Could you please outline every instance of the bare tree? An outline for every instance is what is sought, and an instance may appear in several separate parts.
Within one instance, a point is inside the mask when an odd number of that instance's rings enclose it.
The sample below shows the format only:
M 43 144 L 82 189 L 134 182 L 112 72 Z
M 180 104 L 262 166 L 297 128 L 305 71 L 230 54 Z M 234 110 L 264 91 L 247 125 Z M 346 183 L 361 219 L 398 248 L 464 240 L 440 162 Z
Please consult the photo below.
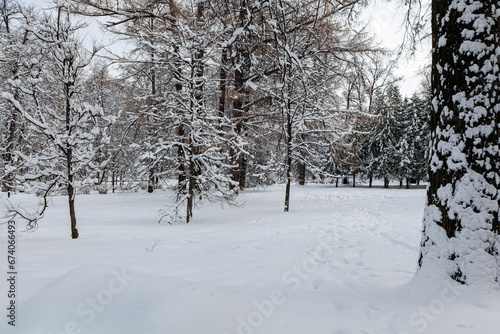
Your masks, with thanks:
M 68 198 L 71 226 L 71 238 L 78 238 L 77 224 L 75 206 L 76 188 L 81 181 L 90 178 L 93 169 L 95 150 L 95 138 L 101 133 L 97 118 L 102 116 L 101 109 L 83 102 L 81 98 L 80 89 L 83 69 L 88 66 L 97 49 L 90 53 L 85 52 L 74 33 L 82 26 L 71 23 L 70 13 L 64 3 L 56 3 L 56 10 L 53 16 L 48 14 L 39 19 L 27 15 L 26 25 L 33 41 L 31 57 L 22 58 L 24 74 L 17 80 L 11 80 L 7 83 L 14 90 L 20 91 L 18 96 L 8 92 L 2 92 L 2 97 L 12 105 L 20 116 L 30 127 L 38 139 L 30 151 L 16 152 L 20 162 L 18 169 L 20 173 L 17 177 L 24 190 L 34 190 L 40 193 L 43 198 L 43 205 L 37 212 L 29 214 L 22 210 L 13 209 L 11 219 L 20 217 L 28 220 L 28 228 L 34 228 L 44 213 L 47 206 L 47 197 L 52 192 L 64 188 Z

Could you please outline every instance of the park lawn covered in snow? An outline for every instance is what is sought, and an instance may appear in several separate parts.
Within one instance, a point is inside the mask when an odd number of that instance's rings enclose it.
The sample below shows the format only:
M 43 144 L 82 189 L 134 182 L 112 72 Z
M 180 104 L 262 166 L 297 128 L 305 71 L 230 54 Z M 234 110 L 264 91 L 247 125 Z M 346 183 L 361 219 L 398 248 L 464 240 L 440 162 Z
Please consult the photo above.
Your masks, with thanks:
M 421 272 L 416 276 L 425 194 L 425 189 L 337 188 L 323 184 L 292 188 L 291 213 L 282 213 L 284 190 L 282 186 L 244 191 L 239 197 L 242 207 L 222 207 L 210 202 L 194 212 L 194 221 L 190 224 L 158 225 L 159 210 L 172 200 L 172 192 L 79 195 L 76 200 L 80 239 L 71 240 L 66 197 L 53 197 L 46 216 L 36 232 L 17 232 L 17 308 L 16 327 L 7 326 L 7 286 L 5 278 L 1 286 L 3 318 L 0 333 L 44 334 L 69 333 L 112 334 L 204 334 L 265 333 L 269 334 L 426 333 L 496 333 L 500 327 L 500 293 L 461 286 L 437 273 Z M 3 272 L 7 273 L 7 225 L 1 225 L 0 233 Z M 37 202 L 32 195 L 13 195 L 13 201 Z

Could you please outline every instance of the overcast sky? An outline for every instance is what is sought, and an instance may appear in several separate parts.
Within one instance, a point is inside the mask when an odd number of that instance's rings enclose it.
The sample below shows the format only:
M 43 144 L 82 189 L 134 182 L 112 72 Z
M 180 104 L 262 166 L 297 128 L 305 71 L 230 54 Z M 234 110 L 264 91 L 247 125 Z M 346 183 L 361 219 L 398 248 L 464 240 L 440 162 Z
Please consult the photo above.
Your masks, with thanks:
M 370 7 L 366 9 L 363 17 L 370 23 L 370 31 L 383 46 L 391 50 L 395 50 L 399 48 L 403 40 L 402 21 L 403 23 L 404 8 L 397 7 L 397 1 L 393 1 L 375 0 Z M 414 57 L 402 57 L 399 62 L 399 66 L 394 73 L 403 79 L 400 83 L 402 94 L 408 96 L 419 89 L 422 78 L 420 71 L 426 66 L 430 65 L 431 60 L 430 55 L 430 41 L 428 40 L 421 44 L 418 51 Z M 93 40 L 99 43 L 109 44 L 109 39 L 104 37 L 98 24 L 94 23 L 87 29 L 87 33 L 81 37 L 88 41 L 89 46 Z M 41 7 L 49 7 L 51 2 L 48 0 L 22 0 L 25 4 L 30 4 Z
M 404 32 L 403 22 L 406 8 L 397 6 L 397 1 L 375 1 L 365 12 L 365 17 L 369 22 L 371 29 L 383 46 L 391 50 L 396 50 L 403 44 Z M 420 71 L 431 64 L 430 45 L 430 39 L 428 38 L 418 45 L 416 54 L 411 57 L 406 55 L 400 58 L 398 67 L 394 74 L 403 78 L 400 84 L 403 95 L 409 96 L 420 88 L 420 84 L 423 79 Z

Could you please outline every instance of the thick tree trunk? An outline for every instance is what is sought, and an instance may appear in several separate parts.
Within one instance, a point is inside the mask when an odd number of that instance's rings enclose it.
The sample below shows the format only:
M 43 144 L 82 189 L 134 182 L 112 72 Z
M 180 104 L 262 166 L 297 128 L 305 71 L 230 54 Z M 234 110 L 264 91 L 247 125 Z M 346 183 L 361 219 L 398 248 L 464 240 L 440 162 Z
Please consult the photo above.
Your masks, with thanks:
M 500 84 L 498 50 L 500 43 L 498 0 L 486 0 L 480 1 L 464 0 L 459 7 L 453 0 L 432 0 L 433 63 L 432 72 L 433 108 L 431 115 L 431 161 L 421 249 L 420 266 L 432 270 L 443 267 L 449 276 L 461 283 L 489 285 L 498 289 L 500 280 L 499 213 L 499 166 Z
M 410 179 L 408 178 L 406 178 L 406 189 L 409 189 L 410 187 Z
M 356 186 L 356 173 L 353 173 L 353 188 L 357 187 Z
M 372 188 L 373 178 L 372 176 L 369 176 L 369 187 Z
M 384 188 L 388 188 L 389 186 L 389 181 L 388 177 L 384 177 Z

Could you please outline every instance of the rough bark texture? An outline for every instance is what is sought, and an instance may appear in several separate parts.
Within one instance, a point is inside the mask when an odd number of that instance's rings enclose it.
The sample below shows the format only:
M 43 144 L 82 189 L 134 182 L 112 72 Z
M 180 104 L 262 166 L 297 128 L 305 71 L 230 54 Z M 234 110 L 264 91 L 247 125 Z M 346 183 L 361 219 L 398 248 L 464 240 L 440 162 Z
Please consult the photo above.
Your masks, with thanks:
M 421 247 L 420 267 L 444 268 L 451 277 L 464 284 L 484 283 L 499 287 L 500 272 L 499 239 L 499 147 L 499 100 L 500 84 L 498 55 L 500 54 L 499 31 L 500 0 L 473 1 L 469 0 L 433 0 L 433 66 L 432 73 L 433 109 L 431 115 L 431 163 L 429 173 L 430 186 L 428 190 Z

